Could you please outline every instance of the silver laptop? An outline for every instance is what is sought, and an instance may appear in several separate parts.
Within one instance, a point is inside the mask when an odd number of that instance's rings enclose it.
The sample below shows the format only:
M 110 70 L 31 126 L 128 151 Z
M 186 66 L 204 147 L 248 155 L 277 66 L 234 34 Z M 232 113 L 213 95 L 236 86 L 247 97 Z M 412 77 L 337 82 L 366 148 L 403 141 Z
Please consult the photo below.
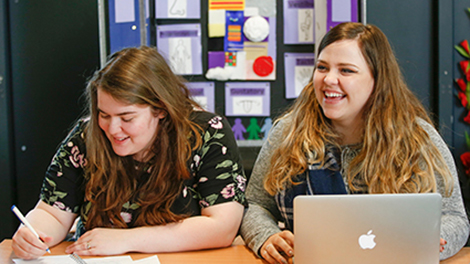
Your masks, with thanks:
M 297 196 L 294 200 L 294 233 L 295 237 L 294 264 L 336 264 L 373 263 L 428 264 L 439 263 L 439 250 L 441 207 L 441 194 L 433 193 L 431 194 L 386 194 L 364 195 L 325 195 Z

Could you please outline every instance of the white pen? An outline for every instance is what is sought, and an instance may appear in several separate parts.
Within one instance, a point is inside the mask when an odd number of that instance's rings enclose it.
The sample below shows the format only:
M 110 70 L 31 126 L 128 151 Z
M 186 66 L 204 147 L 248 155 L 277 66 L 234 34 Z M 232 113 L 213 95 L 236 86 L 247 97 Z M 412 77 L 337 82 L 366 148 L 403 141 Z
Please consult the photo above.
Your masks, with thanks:
M 24 216 L 14 204 L 11 208 L 12 211 L 25 226 L 36 236 L 43 242 L 44 242 L 37 233 L 31 225 Z M 47 248 L 46 251 L 51 254 L 51 252 L 49 248 Z

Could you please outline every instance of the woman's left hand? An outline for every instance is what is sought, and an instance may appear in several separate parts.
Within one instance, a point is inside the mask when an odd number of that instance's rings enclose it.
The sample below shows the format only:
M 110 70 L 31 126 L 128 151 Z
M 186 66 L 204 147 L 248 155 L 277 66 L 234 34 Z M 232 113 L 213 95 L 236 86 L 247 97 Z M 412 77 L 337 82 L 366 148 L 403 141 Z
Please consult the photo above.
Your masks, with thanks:
M 65 252 L 68 254 L 75 253 L 79 255 L 112 255 L 123 254 L 129 251 L 126 243 L 126 239 L 125 235 L 128 230 L 124 229 L 96 228 L 90 231 L 89 231 L 84 234 L 75 242 L 71 245 L 67 247 Z
M 447 241 L 442 238 L 440 238 L 440 252 L 443 252 L 444 248 L 444 247 L 447 243 Z

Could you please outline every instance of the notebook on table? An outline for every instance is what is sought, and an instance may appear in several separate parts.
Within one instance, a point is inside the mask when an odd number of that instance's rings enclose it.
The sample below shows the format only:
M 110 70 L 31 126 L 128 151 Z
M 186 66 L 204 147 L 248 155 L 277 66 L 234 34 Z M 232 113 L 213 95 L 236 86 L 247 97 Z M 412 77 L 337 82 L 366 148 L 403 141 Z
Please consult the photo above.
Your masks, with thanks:
M 384 194 L 362 195 L 323 195 L 297 196 L 294 200 L 294 251 L 294 264 L 334 264 L 338 263 L 359 264 L 373 263 L 428 264 L 439 263 L 439 250 L 441 207 L 441 195 L 436 193 L 428 194 Z

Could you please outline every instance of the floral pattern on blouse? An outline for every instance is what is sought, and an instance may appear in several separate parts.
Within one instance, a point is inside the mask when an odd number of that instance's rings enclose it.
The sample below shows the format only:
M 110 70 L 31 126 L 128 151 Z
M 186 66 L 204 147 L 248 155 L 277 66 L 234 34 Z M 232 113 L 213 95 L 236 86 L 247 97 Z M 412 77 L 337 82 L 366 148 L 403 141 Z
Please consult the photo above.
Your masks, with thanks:
M 192 118 L 203 129 L 202 138 L 203 142 L 201 147 L 193 152 L 191 160 L 188 164 L 192 177 L 184 182 L 179 195 L 170 209 L 176 214 L 199 215 L 202 208 L 225 202 L 236 201 L 247 207 L 245 197 L 246 179 L 239 155 L 239 151 L 230 126 L 226 120 L 219 116 L 206 112 L 194 112 Z M 84 233 L 84 226 L 87 220 L 88 213 L 92 205 L 84 197 L 84 190 L 87 178 L 84 172 L 84 168 L 87 164 L 86 155 L 86 148 L 83 133 L 86 121 L 80 121 L 73 130 L 62 143 L 52 160 L 46 174 L 41 192 L 41 200 L 50 205 L 65 211 L 73 212 L 80 215 L 81 219 L 77 227 L 77 237 Z M 129 227 L 133 227 L 140 208 L 138 204 L 129 201 L 123 204 L 120 216 Z M 152 168 L 150 163 L 143 170 L 148 174 Z
M 231 131 L 227 136 L 227 130 L 222 130 L 228 125 L 223 123 L 223 119 L 219 116 L 214 116 L 208 123 L 212 129 L 206 130 L 203 136 L 203 146 L 193 156 L 193 160 L 191 166 L 193 176 L 200 175 L 198 182 L 192 187 L 187 188 L 193 192 L 193 198 L 199 200 L 199 205 L 203 208 L 213 205 L 224 199 L 229 200 L 238 201 L 243 204 L 245 203 L 244 196 L 246 177 L 244 175 L 243 170 L 240 170 L 240 164 L 232 156 L 227 154 L 228 147 L 224 141 L 224 138 L 229 135 L 233 136 Z M 207 196 L 201 196 L 195 188 L 202 186 L 211 182 L 208 182 L 210 176 L 206 176 L 206 174 L 215 172 L 217 176 L 212 181 L 216 180 L 227 183 L 219 192 L 215 192 Z M 217 159 L 213 158 L 214 155 L 221 157 Z M 206 172 L 207 168 L 213 168 Z M 239 186 L 243 186 L 243 188 L 235 188 Z M 214 153 L 214 149 L 218 149 Z

